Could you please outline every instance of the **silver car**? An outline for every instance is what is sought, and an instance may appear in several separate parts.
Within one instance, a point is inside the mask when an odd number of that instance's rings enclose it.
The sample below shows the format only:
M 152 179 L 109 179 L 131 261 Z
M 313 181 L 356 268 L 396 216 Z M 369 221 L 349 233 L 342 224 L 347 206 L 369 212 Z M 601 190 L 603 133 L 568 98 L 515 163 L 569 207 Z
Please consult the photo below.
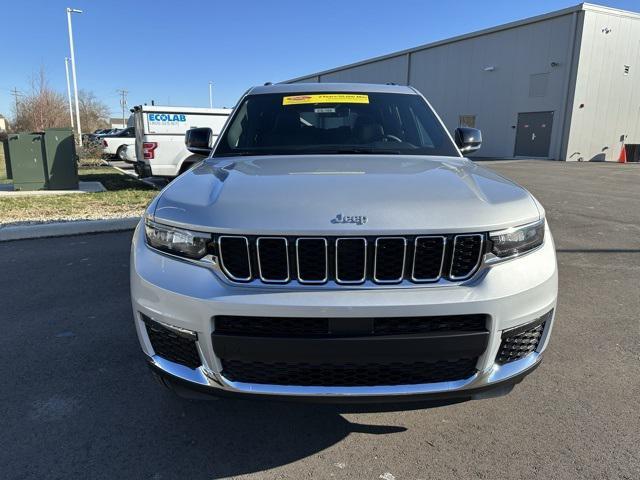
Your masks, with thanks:
M 480 131 L 459 127 L 452 138 L 423 95 L 408 86 L 322 83 L 253 87 L 242 97 L 214 146 L 210 129 L 192 129 L 186 135 L 187 148 L 208 158 L 167 186 L 149 206 L 134 235 L 131 253 L 131 292 L 135 325 L 147 361 L 163 384 L 183 394 L 196 390 L 207 393 L 362 401 L 485 398 L 504 394 L 539 365 L 553 326 L 557 295 L 557 269 L 554 244 L 541 204 L 524 188 L 462 157 L 481 146 Z

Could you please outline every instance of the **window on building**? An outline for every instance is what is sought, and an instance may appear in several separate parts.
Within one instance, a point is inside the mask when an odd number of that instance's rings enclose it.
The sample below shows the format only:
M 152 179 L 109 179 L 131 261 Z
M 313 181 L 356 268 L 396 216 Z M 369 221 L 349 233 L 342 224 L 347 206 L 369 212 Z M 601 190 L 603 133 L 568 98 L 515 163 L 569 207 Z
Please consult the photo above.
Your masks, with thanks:
M 630 72 L 630 65 L 624 65 L 624 75 L 628 75 Z
M 477 128 L 475 127 L 476 123 L 476 116 L 474 115 L 460 115 L 459 118 L 459 126 L 462 127 Z

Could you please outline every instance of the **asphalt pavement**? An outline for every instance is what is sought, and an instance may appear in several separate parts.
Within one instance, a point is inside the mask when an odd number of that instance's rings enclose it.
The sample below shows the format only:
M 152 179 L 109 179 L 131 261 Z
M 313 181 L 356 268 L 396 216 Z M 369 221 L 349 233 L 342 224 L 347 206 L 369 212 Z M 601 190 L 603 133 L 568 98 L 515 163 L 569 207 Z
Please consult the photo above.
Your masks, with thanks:
M 554 333 L 543 365 L 506 397 L 431 408 L 416 406 L 354 407 L 239 400 L 191 401 L 178 398 L 155 383 L 140 352 L 131 318 L 128 281 L 130 231 L 0 243 L 0 367 L 0 479 L 128 479 L 301 478 L 370 479 L 640 479 L 640 165 L 586 164 L 551 162 L 483 163 L 528 187 L 545 206 L 557 244 L 560 273 L 560 297 Z

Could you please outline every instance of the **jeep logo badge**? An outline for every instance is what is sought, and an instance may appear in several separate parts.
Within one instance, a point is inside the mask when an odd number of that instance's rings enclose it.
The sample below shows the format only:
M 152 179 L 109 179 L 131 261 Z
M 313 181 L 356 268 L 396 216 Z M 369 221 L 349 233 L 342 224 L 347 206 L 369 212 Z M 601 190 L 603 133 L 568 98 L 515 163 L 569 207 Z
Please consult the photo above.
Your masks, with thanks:
M 331 221 L 332 224 L 348 224 L 363 225 L 367 223 L 368 219 L 366 216 L 360 216 L 362 215 L 354 216 L 352 215 L 350 216 L 339 213 Z

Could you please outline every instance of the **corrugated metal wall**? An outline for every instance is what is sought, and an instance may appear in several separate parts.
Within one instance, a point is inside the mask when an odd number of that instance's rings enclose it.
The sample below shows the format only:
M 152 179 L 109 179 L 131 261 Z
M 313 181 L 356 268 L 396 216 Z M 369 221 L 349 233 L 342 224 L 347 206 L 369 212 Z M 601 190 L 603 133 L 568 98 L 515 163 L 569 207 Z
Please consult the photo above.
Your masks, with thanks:
M 555 111 L 551 141 L 550 158 L 559 158 L 560 153 L 562 118 L 569 71 L 570 47 L 573 41 L 572 32 L 572 14 L 544 21 L 486 35 L 414 53 L 411 59 L 410 83 L 428 97 L 449 129 L 457 127 L 460 115 L 476 115 L 476 127 L 482 129 L 484 144 L 478 155 L 482 156 L 513 157 L 518 112 Z M 532 75 L 545 74 L 547 87 L 540 92 L 530 90 Z M 553 68 L 552 63 L 559 64 Z
M 560 158 L 562 122 L 567 95 L 575 13 L 561 16 L 424 49 L 361 65 L 346 68 L 318 76 L 304 78 L 296 81 L 393 83 L 413 85 L 428 98 L 451 132 L 459 125 L 459 115 L 476 115 L 476 128 L 482 128 L 484 143 L 477 156 L 501 157 L 513 157 L 518 112 L 555 111 L 549 158 Z M 531 75 L 545 74 L 543 91 L 530 88 Z
M 332 73 L 325 74 L 321 76 L 321 82 L 360 82 L 365 81 L 369 83 L 384 83 L 391 82 L 399 84 L 407 84 L 408 61 L 409 55 L 396 56 L 382 61 L 369 63 Z
M 621 137 L 626 136 L 626 144 L 640 144 L 640 19 L 636 16 L 586 10 L 584 14 L 583 33 L 580 51 L 567 152 L 567 160 L 602 161 L 617 161 L 622 146 Z M 629 67 L 629 73 L 625 74 L 625 65 Z
M 300 79 L 295 81 L 395 83 L 413 85 L 429 99 L 451 131 L 458 127 L 460 115 L 476 115 L 476 126 L 483 131 L 484 145 L 476 156 L 511 158 L 514 153 L 518 113 L 554 111 L 549 158 L 565 160 L 617 161 L 624 136 L 626 144 L 640 144 L 640 15 L 604 7 L 585 5 L 535 21 L 434 45 Z

